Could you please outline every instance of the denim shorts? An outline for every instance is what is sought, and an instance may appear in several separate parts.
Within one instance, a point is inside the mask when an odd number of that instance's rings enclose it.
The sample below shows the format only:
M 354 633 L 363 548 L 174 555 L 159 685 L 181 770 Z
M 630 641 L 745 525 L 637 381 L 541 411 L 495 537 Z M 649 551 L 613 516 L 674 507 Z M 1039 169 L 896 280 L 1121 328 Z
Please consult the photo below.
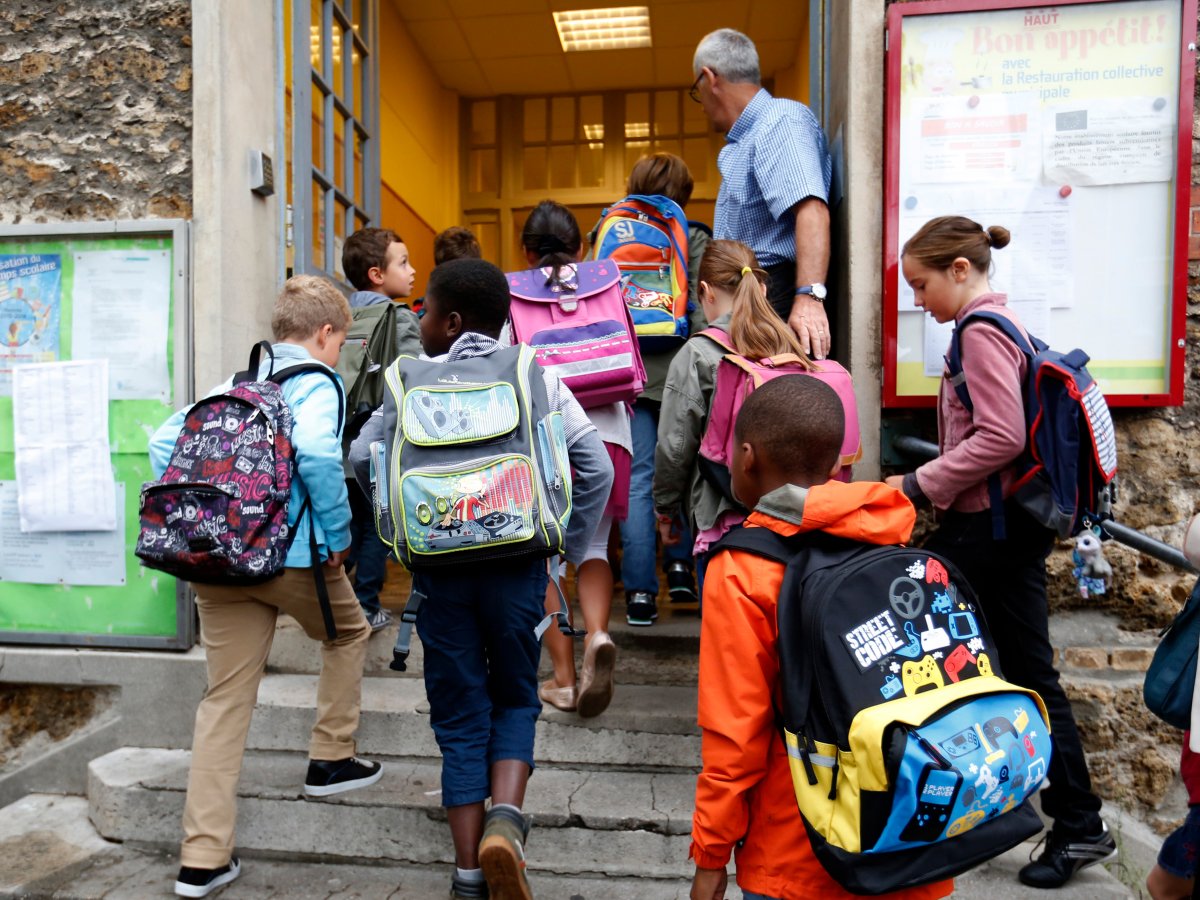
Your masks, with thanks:
M 1197 874 L 1197 854 L 1200 847 L 1200 806 L 1191 806 L 1183 824 L 1168 836 L 1163 844 L 1158 857 L 1158 865 L 1170 874 L 1183 879 L 1191 879 Z

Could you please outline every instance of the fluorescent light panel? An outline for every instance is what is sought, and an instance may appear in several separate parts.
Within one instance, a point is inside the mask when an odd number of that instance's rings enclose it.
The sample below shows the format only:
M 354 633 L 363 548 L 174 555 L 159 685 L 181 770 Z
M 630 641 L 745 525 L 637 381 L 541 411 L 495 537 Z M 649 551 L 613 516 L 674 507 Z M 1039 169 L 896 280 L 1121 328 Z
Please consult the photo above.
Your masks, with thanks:
M 621 49 L 651 47 L 649 8 L 642 6 L 554 12 L 553 16 L 564 52 L 610 49 Z

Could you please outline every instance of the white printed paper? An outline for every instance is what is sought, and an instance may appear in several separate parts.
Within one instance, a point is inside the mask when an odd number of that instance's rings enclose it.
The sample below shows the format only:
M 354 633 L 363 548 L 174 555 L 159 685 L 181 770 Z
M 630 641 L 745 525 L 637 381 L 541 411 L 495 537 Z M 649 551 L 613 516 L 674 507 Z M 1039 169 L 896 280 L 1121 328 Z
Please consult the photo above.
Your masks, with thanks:
M 923 371 L 926 376 L 937 377 L 942 376 L 945 365 L 945 359 L 948 355 L 952 333 L 954 328 L 954 322 L 939 323 L 930 316 L 926 315 L 923 338 Z
M 170 252 L 166 250 L 78 252 L 74 254 L 72 357 L 76 359 L 109 359 L 109 395 L 114 400 L 147 398 L 170 401 L 167 355 L 171 277 Z
M 954 322 L 938 323 L 932 317 L 926 316 L 923 339 L 923 371 L 926 376 L 941 377 L 945 366 L 945 360 L 948 356 L 954 326 Z M 1009 299 L 1008 306 L 1028 332 L 1049 344 L 1051 340 L 1049 329 L 1049 309 L 1045 302 L 1039 300 L 1027 301 L 1014 301 Z M 971 327 L 991 327 L 986 325 L 980 326 L 976 325 Z
M 20 528 L 22 532 L 69 531 L 106 531 L 115 529 L 114 500 L 115 490 L 108 445 L 108 361 L 101 359 L 19 366 L 14 369 L 13 392 L 14 442 Z
M 1050 307 L 1069 307 L 1074 299 L 1074 249 L 1070 224 L 1070 196 L 1062 197 L 1057 188 L 1017 183 L 992 188 L 971 190 L 926 188 L 913 190 L 903 201 L 899 225 L 899 243 L 901 247 L 921 226 L 934 217 L 946 215 L 962 215 L 978 223 L 984 228 L 1000 224 L 1011 232 L 1009 247 L 992 252 L 993 271 L 989 274 L 992 290 L 1009 294 L 1010 300 L 1037 300 Z M 899 310 L 916 308 L 913 292 L 901 276 L 899 280 Z
M 1031 93 L 982 92 L 966 96 L 959 94 L 922 101 L 915 126 L 918 131 L 916 170 L 911 173 L 913 182 L 934 184 L 957 183 L 978 183 L 982 180 L 1027 180 L 1038 176 L 1041 124 L 1036 111 L 1036 97 Z
M 114 499 L 114 513 L 117 526 L 113 531 L 83 532 L 54 532 L 24 533 L 18 526 L 18 494 L 16 481 L 1 481 L 0 486 L 0 581 L 36 584 L 60 584 L 98 586 L 118 586 L 126 584 L 126 549 L 124 545 L 124 516 L 125 484 L 117 483 Z
M 1131 98 L 1092 99 L 1076 104 L 1051 106 L 1044 109 L 1044 166 L 1046 179 L 1063 185 L 1080 186 L 1170 181 L 1175 171 L 1174 143 L 1176 136 L 1176 111 L 1164 98 L 1135 97 Z

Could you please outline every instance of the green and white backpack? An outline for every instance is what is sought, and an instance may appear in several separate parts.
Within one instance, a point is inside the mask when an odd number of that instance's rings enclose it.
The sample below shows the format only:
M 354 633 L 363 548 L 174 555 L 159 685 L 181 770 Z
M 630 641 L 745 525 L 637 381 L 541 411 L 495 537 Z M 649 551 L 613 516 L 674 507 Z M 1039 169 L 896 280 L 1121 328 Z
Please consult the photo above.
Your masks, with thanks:
M 385 440 L 371 445 L 371 467 L 377 526 L 381 538 L 400 562 L 411 570 L 425 570 L 479 560 L 546 558 L 561 554 L 571 507 L 571 475 L 561 414 L 551 410 L 542 371 L 530 347 L 520 344 L 484 355 L 442 363 L 402 356 L 386 369 L 383 408 Z

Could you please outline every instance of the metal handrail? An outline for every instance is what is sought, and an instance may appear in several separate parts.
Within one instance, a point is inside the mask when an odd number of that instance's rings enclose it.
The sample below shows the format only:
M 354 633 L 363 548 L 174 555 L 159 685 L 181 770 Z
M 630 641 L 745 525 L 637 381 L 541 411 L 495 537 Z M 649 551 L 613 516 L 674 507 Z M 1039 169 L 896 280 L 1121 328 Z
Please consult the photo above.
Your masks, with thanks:
M 1172 546 L 1122 524 L 1112 519 L 1105 519 L 1094 523 L 1111 539 L 1164 563 L 1189 572 L 1200 574 L 1199 570 L 1190 563 L 1181 551 Z M 938 447 L 931 442 L 910 435 L 897 435 L 892 442 L 895 449 L 914 458 L 926 460 L 935 458 L 938 454 Z

